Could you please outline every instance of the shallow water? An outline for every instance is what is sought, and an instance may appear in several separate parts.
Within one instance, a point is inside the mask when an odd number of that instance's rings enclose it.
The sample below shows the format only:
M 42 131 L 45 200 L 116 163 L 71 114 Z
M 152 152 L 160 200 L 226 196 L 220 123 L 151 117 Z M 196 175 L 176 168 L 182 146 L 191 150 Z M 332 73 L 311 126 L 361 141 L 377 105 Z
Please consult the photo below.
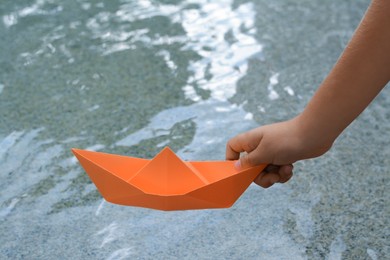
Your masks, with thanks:
M 277 1 L 190 1 L 60 1 L 56 0 L 12 1 L 2 2 L 0 10 L 0 187 L 0 255 L 6 259 L 231 259 L 383 259 L 390 255 L 389 193 L 385 191 L 389 183 L 390 145 L 388 135 L 390 128 L 390 95 L 388 86 L 361 116 L 341 137 L 329 153 L 321 158 L 297 163 L 294 177 L 289 183 L 266 189 L 251 186 L 231 209 L 167 212 L 113 205 L 104 201 L 70 152 L 71 147 L 149 158 L 168 145 L 185 160 L 223 160 L 225 144 L 229 137 L 257 126 L 290 118 L 301 111 L 348 41 L 368 5 L 368 1 Z

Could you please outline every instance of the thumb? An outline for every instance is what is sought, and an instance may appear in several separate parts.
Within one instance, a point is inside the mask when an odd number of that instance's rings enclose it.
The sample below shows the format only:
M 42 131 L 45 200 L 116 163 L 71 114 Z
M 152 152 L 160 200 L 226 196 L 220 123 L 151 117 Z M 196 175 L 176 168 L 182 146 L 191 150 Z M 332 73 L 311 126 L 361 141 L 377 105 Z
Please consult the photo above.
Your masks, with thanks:
M 256 150 L 255 150 L 251 152 L 240 157 L 240 158 L 236 163 L 236 168 L 241 169 L 249 168 L 255 166 L 260 165 L 258 164 L 264 163 L 264 161 Z

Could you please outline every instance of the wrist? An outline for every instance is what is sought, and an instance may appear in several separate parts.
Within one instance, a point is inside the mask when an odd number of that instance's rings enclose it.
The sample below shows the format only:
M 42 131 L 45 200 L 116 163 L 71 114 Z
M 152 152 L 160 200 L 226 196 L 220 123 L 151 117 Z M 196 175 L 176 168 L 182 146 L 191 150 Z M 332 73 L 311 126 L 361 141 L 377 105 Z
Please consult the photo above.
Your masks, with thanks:
M 297 132 L 298 138 L 300 141 L 299 145 L 303 148 L 303 157 L 308 158 L 312 158 L 317 157 L 323 154 L 329 150 L 332 146 L 334 142 L 338 135 L 334 133 L 320 122 L 316 119 L 307 118 L 304 112 L 292 119 L 292 120 Z

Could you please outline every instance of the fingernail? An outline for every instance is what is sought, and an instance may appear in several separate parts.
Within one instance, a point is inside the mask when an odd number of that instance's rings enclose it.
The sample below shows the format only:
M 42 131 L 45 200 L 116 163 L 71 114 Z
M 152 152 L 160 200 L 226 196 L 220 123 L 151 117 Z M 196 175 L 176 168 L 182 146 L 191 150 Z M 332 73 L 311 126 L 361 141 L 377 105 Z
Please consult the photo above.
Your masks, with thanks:
M 237 170 L 241 170 L 241 165 L 240 160 L 237 160 L 234 164 L 234 165 Z

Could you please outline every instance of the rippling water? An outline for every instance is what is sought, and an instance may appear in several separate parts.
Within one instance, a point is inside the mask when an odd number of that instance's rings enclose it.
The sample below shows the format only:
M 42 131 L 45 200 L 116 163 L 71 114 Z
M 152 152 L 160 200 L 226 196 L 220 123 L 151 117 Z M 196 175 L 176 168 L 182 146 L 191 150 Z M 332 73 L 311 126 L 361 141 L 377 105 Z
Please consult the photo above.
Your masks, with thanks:
M 150 158 L 167 145 L 187 160 L 224 160 L 225 143 L 231 136 L 259 125 L 289 118 L 300 112 L 347 42 L 367 6 L 367 1 L 281 2 L 223 0 L 219 1 L 194 0 L 172 1 L 61 1 L 55 0 L 9 1 L 0 4 L 0 189 L 0 253 L 7 259 L 36 258 L 109 259 L 181 259 L 185 258 L 204 259 L 299 259 L 355 257 L 382 259 L 389 254 L 389 214 L 388 195 L 385 191 L 389 178 L 389 101 L 388 88 L 342 138 L 340 142 L 324 159 L 298 163 L 296 167 L 297 175 L 290 183 L 265 190 L 251 186 L 231 209 L 176 212 L 164 212 L 112 205 L 102 199 L 70 152 L 72 147 Z

